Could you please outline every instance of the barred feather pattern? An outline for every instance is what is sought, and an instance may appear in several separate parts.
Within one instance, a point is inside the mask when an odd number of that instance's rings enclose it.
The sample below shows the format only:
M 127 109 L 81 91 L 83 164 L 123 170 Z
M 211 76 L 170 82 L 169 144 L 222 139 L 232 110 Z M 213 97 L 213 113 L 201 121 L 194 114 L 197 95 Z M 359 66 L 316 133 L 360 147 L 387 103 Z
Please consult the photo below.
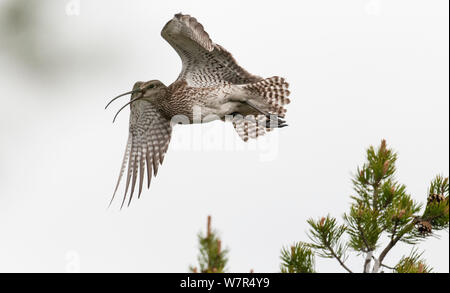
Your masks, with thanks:
M 164 117 L 151 103 L 144 101 L 137 101 L 131 105 L 131 109 L 129 129 L 129 136 L 119 176 L 111 202 L 112 202 L 117 191 L 128 162 L 125 191 L 121 206 L 122 208 L 126 200 L 129 187 L 131 181 L 131 187 L 130 194 L 128 198 L 128 205 L 131 203 L 137 182 L 138 174 L 139 176 L 138 198 L 142 191 L 145 172 L 147 175 L 147 186 L 149 189 L 152 175 L 157 176 L 158 168 L 162 163 L 170 141 L 172 128 L 169 120 Z
M 284 78 L 276 76 L 258 82 L 245 85 L 244 88 L 248 90 L 250 96 L 255 96 L 263 99 L 264 103 L 267 103 L 268 114 L 283 118 L 286 112 L 284 105 L 288 104 L 291 102 L 287 97 L 291 94 L 288 89 L 289 85 Z M 272 127 L 266 127 L 267 116 L 263 115 L 249 115 L 245 117 L 238 115 L 233 119 L 233 126 L 238 134 L 244 141 L 248 141 L 249 138 L 256 138 L 263 135 L 267 132 L 271 131 Z
M 247 142 L 249 138 L 255 139 L 265 134 L 268 129 L 266 129 L 266 117 L 263 115 L 248 115 L 244 117 L 241 115 L 236 115 L 233 119 L 232 123 L 236 131 L 239 136 L 243 141 Z
M 280 117 L 284 117 L 287 110 L 283 107 L 291 102 L 288 97 L 290 94 L 289 87 L 289 83 L 286 82 L 284 78 L 276 76 L 254 83 L 248 84 L 244 88 L 254 95 L 260 96 L 264 98 L 266 103 L 269 105 L 269 113 L 274 114 Z
M 177 80 L 186 81 L 188 86 L 195 87 L 205 87 L 217 85 L 236 84 L 243 84 L 255 82 L 262 80 L 262 78 L 251 74 L 239 65 L 231 54 L 226 49 L 219 45 L 212 42 L 208 34 L 197 20 L 189 15 L 176 14 L 164 27 L 161 32 L 162 37 L 173 47 L 180 57 L 182 61 L 182 70 Z
M 204 29 L 203 25 L 198 22 L 196 18 L 189 15 L 184 15 L 179 13 L 174 15 L 173 22 L 176 22 L 176 24 L 180 33 L 188 37 L 200 45 L 208 51 L 212 51 L 214 48 L 214 44 L 211 40 L 208 34 Z M 171 24 L 168 23 L 166 26 Z
M 254 109 L 250 106 L 241 105 L 244 113 L 253 115 L 243 117 L 238 115 L 233 121 L 233 125 L 241 138 L 246 141 L 250 138 L 256 138 L 271 130 L 266 123 L 266 116 L 271 115 L 283 118 L 286 112 L 284 105 L 288 104 L 289 86 L 282 77 L 275 77 L 264 79 L 250 73 L 240 66 L 229 52 L 224 48 L 212 41 L 202 25 L 193 16 L 180 14 L 175 15 L 164 27 L 161 32 L 162 37 L 173 47 L 180 57 L 182 62 L 182 69 L 176 81 L 168 87 L 157 81 L 150 81 L 163 89 L 164 94 L 158 93 L 158 97 L 151 96 L 152 105 L 148 100 L 136 100 L 131 105 L 129 136 L 119 176 L 111 202 L 114 198 L 122 178 L 127 168 L 125 191 L 122 206 L 126 202 L 128 189 L 132 184 L 128 202 L 129 205 L 138 182 L 138 198 L 142 192 L 144 177 L 147 172 L 147 181 L 149 187 L 153 171 L 155 177 L 167 150 L 170 139 L 172 127 L 169 120 L 176 115 L 183 115 L 187 117 L 193 122 L 193 107 L 197 106 L 215 115 L 216 109 L 221 109 L 221 101 L 228 102 L 228 98 L 248 99 L 255 101 L 262 110 Z M 265 115 L 257 115 L 262 111 Z M 224 115 L 220 110 L 220 115 Z

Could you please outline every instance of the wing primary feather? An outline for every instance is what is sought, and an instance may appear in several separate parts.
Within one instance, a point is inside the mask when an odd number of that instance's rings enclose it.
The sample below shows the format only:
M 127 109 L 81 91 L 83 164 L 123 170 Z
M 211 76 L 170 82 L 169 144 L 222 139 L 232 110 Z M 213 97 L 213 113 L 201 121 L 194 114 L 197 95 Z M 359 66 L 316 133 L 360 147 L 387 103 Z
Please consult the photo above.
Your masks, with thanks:
M 154 176 L 156 177 L 158 172 L 159 162 L 159 150 L 154 150 L 153 161 L 153 166 Z
M 182 61 L 182 70 L 177 80 L 186 81 L 189 86 L 198 87 L 202 87 L 214 85 L 233 84 L 244 84 L 256 82 L 262 80 L 262 78 L 251 74 L 239 65 L 231 54 L 221 46 L 213 42 L 201 23 L 195 18 L 189 15 L 182 15 L 181 13 L 175 15 L 175 17 L 166 24 L 161 32 L 162 37 L 173 47 L 180 57 Z M 208 71 L 208 76 L 204 74 L 205 70 Z
M 157 175 L 159 164 L 161 164 L 168 146 L 172 129 L 169 121 L 150 103 L 145 103 L 131 108 L 131 112 L 129 134 L 127 145 L 118 182 L 114 191 L 113 198 L 118 189 L 118 185 L 128 164 L 128 168 L 126 178 L 125 189 L 120 207 L 121 210 L 127 201 L 127 206 L 130 205 L 136 189 L 136 197 L 140 198 L 143 189 L 145 177 L 145 173 L 147 170 L 147 186 L 150 187 L 152 177 Z M 131 189 L 128 195 L 129 188 Z
M 142 191 L 143 181 L 144 174 L 145 160 L 145 155 L 146 151 L 145 147 L 142 147 L 142 152 L 140 160 L 139 178 L 139 190 L 138 197 L 139 199 Z
M 159 164 L 162 165 L 164 159 L 164 155 L 165 141 L 161 140 L 159 144 Z
M 135 144 L 134 140 L 133 138 L 132 147 L 131 156 L 129 161 L 128 168 L 126 185 L 123 199 L 121 205 L 120 209 L 122 209 L 124 204 L 129 186 L 130 181 L 132 173 L 131 174 L 136 155 Z
M 171 137 L 171 133 L 169 131 L 167 135 L 167 140 L 165 141 L 161 157 L 160 156 L 160 160 L 161 166 L 165 157 L 165 153 L 167 152 Z
M 137 147 L 137 154 L 136 159 L 134 163 L 133 170 L 132 183 L 131 187 L 131 191 L 128 203 L 128 207 L 130 204 L 134 193 L 136 182 L 138 170 L 138 166 L 140 163 L 141 151 L 139 148 L 139 144 Z
M 150 186 L 152 174 L 152 159 L 151 155 L 150 148 L 147 143 L 148 149 L 146 155 L 147 174 L 147 188 L 151 187 Z
M 108 207 L 110 207 L 114 199 L 124 172 L 126 165 L 127 162 L 129 158 L 131 149 L 131 139 L 132 141 L 131 135 L 129 135 L 127 141 L 126 148 L 124 154 L 120 171 L 119 175 L 114 192 Z

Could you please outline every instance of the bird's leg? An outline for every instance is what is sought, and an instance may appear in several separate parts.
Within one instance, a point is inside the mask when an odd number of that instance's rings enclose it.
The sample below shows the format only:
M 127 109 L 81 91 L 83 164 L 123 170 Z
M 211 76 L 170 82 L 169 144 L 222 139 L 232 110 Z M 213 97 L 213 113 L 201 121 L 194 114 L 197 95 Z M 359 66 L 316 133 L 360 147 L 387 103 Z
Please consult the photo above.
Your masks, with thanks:
M 234 118 L 236 116 L 240 115 L 243 116 L 241 113 L 237 112 L 233 112 L 228 115 L 234 116 L 232 117 Z
M 276 127 L 281 128 L 287 126 L 286 121 L 283 120 L 276 115 L 270 113 L 263 110 L 256 106 L 252 103 L 250 101 L 246 101 L 245 103 L 255 110 L 262 114 L 266 116 L 266 128 L 272 128 Z M 277 120 L 275 125 L 272 125 L 270 122 L 273 117 L 275 117 Z

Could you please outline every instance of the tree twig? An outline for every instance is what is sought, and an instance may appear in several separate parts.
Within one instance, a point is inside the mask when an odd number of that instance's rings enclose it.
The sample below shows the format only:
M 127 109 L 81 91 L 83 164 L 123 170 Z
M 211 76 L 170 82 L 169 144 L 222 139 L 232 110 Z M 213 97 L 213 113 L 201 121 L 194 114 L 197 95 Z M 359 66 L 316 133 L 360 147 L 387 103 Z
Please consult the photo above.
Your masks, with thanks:
M 395 269 L 394 267 L 387 266 L 389 265 L 381 264 L 381 263 L 378 265 L 392 270 L 396 270 Z M 378 261 L 372 254 L 372 259 L 376 262 Z M 374 272 L 378 272 L 376 271 L 375 270 L 375 266 L 374 268 Z
M 394 238 L 394 234 L 395 236 L 394 232 L 392 236 L 391 235 L 391 240 L 382 252 L 378 258 L 380 265 L 382 265 L 382 262 L 389 251 L 392 249 L 405 233 L 403 233 Z M 415 225 L 415 223 L 413 222 L 408 225 L 411 226 Z
M 327 245 L 325 245 L 328 250 L 329 250 L 332 255 L 339 263 L 342 267 L 350 273 L 353 273 L 344 263 L 340 258 L 334 251 L 331 246 Z

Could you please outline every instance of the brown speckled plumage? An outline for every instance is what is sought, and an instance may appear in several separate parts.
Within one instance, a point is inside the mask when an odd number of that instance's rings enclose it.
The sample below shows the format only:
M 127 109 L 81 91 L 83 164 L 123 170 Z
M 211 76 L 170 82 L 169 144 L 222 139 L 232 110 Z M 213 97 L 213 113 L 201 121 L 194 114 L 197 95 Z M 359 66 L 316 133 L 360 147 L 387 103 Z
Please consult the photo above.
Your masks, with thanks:
M 136 184 L 139 176 L 139 197 L 142 191 L 144 176 L 146 172 L 149 187 L 152 171 L 155 176 L 167 150 L 172 130 L 171 119 L 179 115 L 187 117 L 190 123 L 206 122 L 211 115 L 225 121 L 225 116 L 233 115 L 232 122 L 239 136 L 245 141 L 265 134 L 274 124 L 269 125 L 266 118 L 275 117 L 275 125 L 283 127 L 285 122 L 276 117 L 284 117 L 286 112 L 285 105 L 289 103 L 288 83 L 282 78 L 277 76 L 265 79 L 251 74 L 241 67 L 227 50 L 212 41 L 202 26 L 195 18 L 188 15 L 176 14 L 164 27 L 161 32 L 162 37 L 175 49 L 182 61 L 182 69 L 176 81 L 167 87 L 159 81 L 137 82 L 133 89 L 130 105 L 129 137 L 119 177 L 113 197 L 113 199 L 128 162 L 125 191 L 122 206 L 125 202 L 130 183 L 131 188 L 128 204 L 131 202 Z M 194 111 L 199 108 L 201 121 L 196 121 Z

